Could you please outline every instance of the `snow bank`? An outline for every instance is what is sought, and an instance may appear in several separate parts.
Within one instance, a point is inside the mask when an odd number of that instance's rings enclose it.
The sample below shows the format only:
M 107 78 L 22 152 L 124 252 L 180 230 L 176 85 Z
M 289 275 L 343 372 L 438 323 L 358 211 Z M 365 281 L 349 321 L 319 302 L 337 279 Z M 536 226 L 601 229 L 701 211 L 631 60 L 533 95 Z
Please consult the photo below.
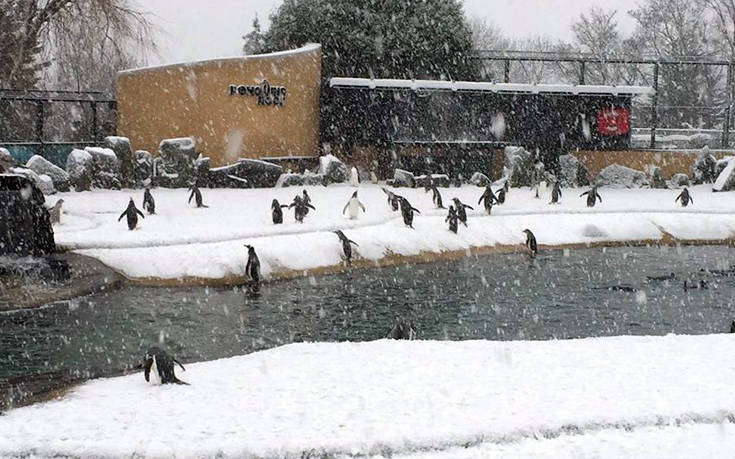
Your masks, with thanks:
M 713 191 L 728 191 L 732 190 L 735 186 L 735 158 L 730 156 L 727 160 L 727 164 L 725 168 L 720 173 L 712 187 Z
M 645 457 L 658 457 L 679 445 L 676 441 L 661 451 L 656 449 L 662 438 L 676 438 L 675 433 L 691 437 L 702 430 L 708 440 L 717 432 L 724 437 L 706 449 L 686 448 L 695 457 L 708 457 L 724 441 L 732 444 L 735 432 L 728 420 L 735 416 L 735 371 L 733 334 L 700 336 L 622 337 L 553 341 L 486 342 L 379 341 L 360 343 L 308 343 L 294 344 L 238 357 L 187 365 L 187 371 L 178 373 L 190 386 L 147 386 L 141 374 L 89 381 L 58 400 L 12 410 L 0 417 L 0 455 L 177 457 L 216 456 L 298 457 L 413 454 L 436 457 L 483 457 L 484 450 L 531 455 L 548 447 L 544 457 L 566 456 L 577 450 L 577 444 L 596 445 L 611 452 L 638 451 Z M 617 441 L 617 449 L 606 443 L 607 436 L 656 438 L 656 443 Z M 479 453 L 472 456 L 456 455 L 457 451 Z

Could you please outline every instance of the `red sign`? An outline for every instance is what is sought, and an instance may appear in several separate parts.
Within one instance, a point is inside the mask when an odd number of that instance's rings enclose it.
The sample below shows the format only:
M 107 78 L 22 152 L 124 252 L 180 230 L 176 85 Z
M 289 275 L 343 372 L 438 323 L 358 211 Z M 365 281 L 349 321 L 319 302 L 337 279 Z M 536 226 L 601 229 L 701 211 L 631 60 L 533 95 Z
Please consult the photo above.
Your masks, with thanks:
M 597 128 L 599 135 L 616 136 L 627 134 L 629 130 L 629 123 L 630 113 L 625 108 L 617 107 L 612 108 L 604 108 L 599 111 L 597 117 Z

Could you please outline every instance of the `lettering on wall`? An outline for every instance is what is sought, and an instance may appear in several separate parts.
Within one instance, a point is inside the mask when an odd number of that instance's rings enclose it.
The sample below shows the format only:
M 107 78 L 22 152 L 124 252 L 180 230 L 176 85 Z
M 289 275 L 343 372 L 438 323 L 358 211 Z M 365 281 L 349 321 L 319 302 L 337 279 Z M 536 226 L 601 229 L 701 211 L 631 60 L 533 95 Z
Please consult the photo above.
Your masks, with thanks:
M 241 85 L 229 84 L 229 92 L 230 96 L 255 96 L 257 100 L 257 105 L 271 105 L 284 106 L 287 91 L 285 87 L 281 86 L 271 86 L 267 80 L 263 80 L 263 82 L 258 85 Z

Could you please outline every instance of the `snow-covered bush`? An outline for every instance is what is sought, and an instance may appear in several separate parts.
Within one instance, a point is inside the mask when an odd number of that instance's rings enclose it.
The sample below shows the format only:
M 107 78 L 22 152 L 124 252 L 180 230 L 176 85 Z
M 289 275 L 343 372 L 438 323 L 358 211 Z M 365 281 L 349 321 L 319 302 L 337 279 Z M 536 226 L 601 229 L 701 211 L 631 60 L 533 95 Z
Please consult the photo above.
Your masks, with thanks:
M 561 173 L 561 177 L 559 177 L 562 187 L 579 187 L 589 185 L 589 173 L 585 166 L 572 154 L 567 154 L 559 156 L 559 161 Z
M 649 170 L 651 187 L 658 189 L 663 189 L 667 188 L 667 184 L 662 172 L 661 168 L 657 166 L 651 166 Z
M 325 176 L 329 183 L 342 183 L 348 181 L 351 173 L 345 164 L 332 154 L 329 154 L 319 157 L 319 167 L 318 174 Z
M 531 179 L 533 167 L 533 155 L 522 147 L 518 146 L 507 146 L 504 150 L 504 176 L 509 177 L 510 182 L 510 186 L 516 187 L 523 186 L 527 186 L 531 185 Z
M 683 173 L 677 173 L 672 176 L 671 180 L 671 184 L 676 187 L 679 187 L 690 186 L 690 181 L 688 175 Z
M 128 186 L 132 185 L 133 179 L 135 159 L 128 137 L 109 136 L 104 138 L 104 146 L 112 150 L 115 154 L 119 163 L 121 179 L 122 183 Z
M 716 158 L 711 154 L 708 146 L 704 146 L 697 154 L 697 158 L 691 169 L 692 180 L 693 184 L 712 183 L 717 176 L 715 168 L 716 168 Z

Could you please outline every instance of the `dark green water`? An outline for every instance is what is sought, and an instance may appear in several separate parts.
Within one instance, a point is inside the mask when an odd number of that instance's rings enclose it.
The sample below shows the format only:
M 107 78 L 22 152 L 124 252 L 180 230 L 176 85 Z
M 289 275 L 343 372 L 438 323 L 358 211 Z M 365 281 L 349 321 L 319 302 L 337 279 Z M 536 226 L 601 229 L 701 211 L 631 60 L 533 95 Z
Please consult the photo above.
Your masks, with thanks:
M 297 341 L 359 341 L 383 338 L 398 319 L 410 319 L 417 325 L 420 339 L 456 340 L 475 339 L 507 340 L 568 338 L 633 334 L 702 334 L 728 331 L 735 312 L 735 272 L 706 273 L 699 270 L 725 270 L 735 263 L 735 249 L 725 247 L 617 248 L 542 252 L 534 262 L 519 254 L 499 255 L 427 264 L 354 271 L 342 274 L 265 284 L 256 298 L 239 289 L 195 288 L 173 289 L 132 287 L 55 304 L 38 311 L 21 311 L 0 314 L 0 380 L 56 372 L 75 379 L 114 374 L 137 363 L 147 347 L 159 343 L 186 362 L 238 355 Z M 684 280 L 706 280 L 708 288 L 684 291 Z M 669 281 L 650 281 L 646 278 L 674 272 L 677 278 Z M 619 285 L 636 292 L 604 288 Z

